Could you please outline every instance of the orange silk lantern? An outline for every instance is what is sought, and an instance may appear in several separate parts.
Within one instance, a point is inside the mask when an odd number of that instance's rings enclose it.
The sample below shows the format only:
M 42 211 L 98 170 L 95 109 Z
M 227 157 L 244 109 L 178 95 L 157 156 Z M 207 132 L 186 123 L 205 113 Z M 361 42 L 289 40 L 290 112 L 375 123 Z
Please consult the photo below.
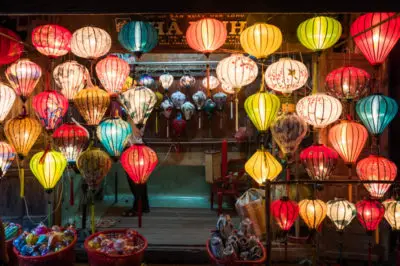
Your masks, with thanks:
M 96 66 L 96 72 L 99 79 L 101 83 L 110 95 L 115 95 L 120 93 L 122 89 L 129 74 L 130 70 L 129 64 L 124 60 L 119 58 L 116 56 L 110 55 L 103 59 L 98 62 Z
M 85 89 L 78 92 L 74 98 L 75 105 L 89 126 L 90 125 L 98 125 L 103 117 L 110 103 L 110 98 L 109 94 L 105 91 L 95 86 L 93 87 L 89 87 Z

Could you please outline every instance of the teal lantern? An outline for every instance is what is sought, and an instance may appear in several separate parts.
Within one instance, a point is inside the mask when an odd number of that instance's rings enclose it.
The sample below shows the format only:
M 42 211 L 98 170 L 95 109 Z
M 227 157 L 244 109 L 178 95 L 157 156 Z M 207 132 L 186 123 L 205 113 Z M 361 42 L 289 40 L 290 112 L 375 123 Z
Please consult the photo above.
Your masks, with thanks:
M 391 98 L 378 93 L 361 99 L 358 102 L 356 106 L 356 111 L 360 119 L 366 127 L 370 133 L 377 136 L 381 134 L 387 126 L 394 118 L 398 111 L 398 105 L 395 100 Z
M 119 42 L 124 48 L 134 53 L 138 58 L 144 53 L 151 51 L 156 45 L 158 41 L 158 34 L 155 28 L 149 22 L 139 21 L 131 21 L 123 26 L 120 31 L 118 37 Z
M 97 136 L 100 141 L 106 150 L 111 156 L 114 160 L 118 159 L 126 145 L 128 141 L 129 137 L 132 133 L 132 129 L 129 123 L 125 121 L 119 117 L 109 119 L 105 120 L 97 127 Z

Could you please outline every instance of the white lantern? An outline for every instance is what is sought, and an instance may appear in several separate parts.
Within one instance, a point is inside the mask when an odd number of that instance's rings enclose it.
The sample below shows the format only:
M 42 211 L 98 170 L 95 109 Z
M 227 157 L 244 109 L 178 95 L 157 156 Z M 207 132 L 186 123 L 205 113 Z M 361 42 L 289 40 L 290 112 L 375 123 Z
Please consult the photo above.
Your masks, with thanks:
M 104 30 L 100 28 L 96 27 L 87 26 L 79 29 L 74 32 L 72 36 L 71 43 L 71 49 L 72 53 L 79 57 L 90 59 L 95 59 L 100 57 L 108 53 L 111 47 L 112 42 L 109 34 Z
M 186 95 L 179 91 L 175 91 L 171 96 L 172 103 L 173 103 L 176 109 L 180 109 L 182 105 L 186 100 Z
M 2 123 L 5 119 L 9 113 L 15 101 L 16 97 L 14 90 L 7 85 L 1 82 L 0 83 L 0 123 Z
M 99 61 L 96 66 L 96 72 L 99 79 L 101 83 L 108 93 L 111 95 L 119 94 L 121 91 L 129 74 L 130 70 L 129 64 L 125 60 L 121 59 L 116 56 L 111 55 Z
M 230 95 L 235 93 L 235 91 L 233 87 L 232 86 L 225 83 L 221 83 L 221 87 L 222 91 L 228 94 L 230 94 Z
M 67 61 L 57 66 L 56 66 L 53 72 L 53 77 L 57 86 L 61 89 L 61 93 L 69 99 L 67 100 L 73 100 L 76 94 L 83 89 L 89 76 L 87 68 L 75 61 Z
M 272 64 L 268 67 L 265 73 L 265 79 L 267 86 L 271 89 L 285 94 L 289 94 L 298 89 L 304 86 L 309 76 L 307 68 L 302 62 L 288 58 L 281 58 L 279 61 Z
M 354 204 L 344 199 L 335 198 L 335 199 L 328 202 L 327 203 L 327 215 L 329 219 L 333 222 L 336 227 L 338 231 L 343 231 L 345 227 L 349 225 L 356 215 L 356 208 Z
M 159 78 L 159 82 L 160 82 L 162 87 L 166 90 L 167 90 L 172 86 L 174 79 L 174 78 L 171 74 L 167 73 L 166 74 L 162 74 Z
M 386 200 L 386 201 L 382 203 L 384 205 L 385 209 L 385 213 L 384 217 L 390 225 L 392 228 L 392 230 L 396 230 L 399 231 L 400 229 L 400 201 L 390 200 Z
M 209 89 L 212 90 L 218 87 L 220 83 L 218 79 L 219 78 L 215 78 L 217 77 L 210 75 L 212 76 L 209 76 L 209 85 Z M 206 76 L 202 81 L 202 84 L 204 88 L 208 88 L 208 83 L 207 79 L 208 79 Z

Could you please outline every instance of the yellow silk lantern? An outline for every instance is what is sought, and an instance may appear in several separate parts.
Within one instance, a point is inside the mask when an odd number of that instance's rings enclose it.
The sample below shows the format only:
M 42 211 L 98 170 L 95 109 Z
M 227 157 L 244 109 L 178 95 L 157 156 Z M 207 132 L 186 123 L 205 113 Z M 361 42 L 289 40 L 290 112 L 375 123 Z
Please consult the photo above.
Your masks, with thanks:
M 303 220 L 309 228 L 311 230 L 317 230 L 325 218 L 327 212 L 327 208 L 326 204 L 322 201 L 317 199 L 313 200 L 303 199 L 305 200 L 300 201 L 299 203 L 300 215 Z
M 107 110 L 110 103 L 110 98 L 109 94 L 105 91 L 95 86 L 93 87 L 89 87 L 77 93 L 74 99 L 75 106 L 76 106 L 80 113 L 86 121 L 88 125 L 98 125 Z
M 385 211 L 384 218 L 385 218 L 392 228 L 392 230 L 400 231 L 400 201 L 390 200 L 391 201 L 387 201 L 383 202 L 384 208 L 385 206 Z
M 261 148 L 257 150 L 247 162 L 246 161 L 245 168 L 246 171 L 257 183 L 262 184 L 267 180 L 273 181 L 280 173 L 282 171 L 282 167 L 280 163 L 276 160 L 272 154 L 265 150 L 262 145 Z

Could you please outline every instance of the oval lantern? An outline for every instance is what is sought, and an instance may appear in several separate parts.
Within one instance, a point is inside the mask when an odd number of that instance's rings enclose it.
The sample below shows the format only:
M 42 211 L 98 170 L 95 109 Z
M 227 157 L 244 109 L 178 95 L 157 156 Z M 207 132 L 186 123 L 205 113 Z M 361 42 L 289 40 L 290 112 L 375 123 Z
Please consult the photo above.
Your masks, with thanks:
M 0 179 L 4 177 L 12 163 L 14 161 L 17 154 L 13 146 L 4 141 L 0 141 L 0 169 L 1 171 L 0 175 Z
M 400 19 L 397 17 L 393 17 L 397 13 L 367 13 L 357 18 L 350 27 L 350 32 L 356 45 L 361 51 L 371 65 L 377 65 L 383 63 L 397 42 L 400 37 Z M 383 23 L 384 20 L 389 20 Z
M 273 155 L 264 149 L 263 145 L 262 147 L 255 152 L 245 164 L 245 170 L 258 184 L 262 184 L 268 180 L 272 181 L 275 180 L 282 170 L 281 164 L 275 159 Z
M 394 230 L 399 231 L 400 229 L 400 202 L 398 201 L 392 201 L 386 204 L 384 202 L 383 204 L 385 207 L 385 212 L 384 217 L 391 227 L 393 231 Z
M 297 114 L 307 123 L 311 125 L 315 128 L 324 128 L 330 124 L 338 120 L 342 112 L 342 106 L 341 102 L 337 99 L 331 96 L 327 95 L 323 93 L 317 93 L 312 95 L 304 97 L 297 102 L 296 109 Z
M 193 49 L 204 54 L 208 55 L 219 48 L 224 44 L 227 37 L 227 33 L 226 26 L 221 21 L 211 18 L 205 18 L 192 23 L 191 23 L 186 32 L 186 40 L 189 46 Z
M 97 128 L 97 137 L 104 147 L 109 155 L 115 160 L 120 156 L 128 141 L 129 136 L 132 134 L 132 129 L 129 123 L 125 121 L 119 117 L 116 117 L 102 121 Z
M 338 231 L 341 232 L 347 227 L 356 216 L 356 208 L 354 204 L 344 199 L 336 198 L 335 199 L 327 202 L 327 215 L 328 217 L 332 222 L 335 226 Z
M 193 76 L 189 75 L 183 75 L 180 79 L 180 85 L 182 88 L 189 89 L 193 86 L 195 85 L 196 80 Z
M 181 110 L 185 119 L 186 120 L 190 120 L 195 111 L 195 107 L 191 102 L 187 101 L 181 106 Z
M 341 120 L 340 123 L 332 127 L 329 131 L 328 139 L 331 143 L 333 148 L 337 151 L 346 164 L 350 165 L 355 163 L 364 147 L 366 142 L 368 138 L 368 133 L 364 126 L 354 121 L 346 120 Z
M 316 144 L 309 147 L 303 150 L 300 154 L 300 159 L 309 176 L 315 180 L 327 180 L 332 174 L 336 166 L 338 158 L 338 153 L 334 150 L 324 145 L 320 144 Z
M 82 90 L 85 86 L 89 76 L 89 73 L 86 67 L 82 65 L 75 61 L 67 61 L 57 66 L 56 66 L 53 72 L 53 77 L 56 84 L 61 89 L 61 93 L 70 101 L 72 101 L 77 93 Z
M 155 80 L 151 76 L 147 74 L 144 74 L 140 76 L 139 80 L 139 84 L 140 86 L 144 86 L 148 88 L 152 88 L 154 86 L 155 82 Z
M 173 110 L 173 105 L 172 101 L 168 98 L 166 99 L 162 102 L 160 107 L 161 107 L 163 115 L 164 115 L 166 119 L 169 119 Z
M 4 65 L 9 64 L 19 59 L 22 53 L 24 48 L 20 38 L 16 33 L 6 28 L 0 27 L 0 65 Z M 5 36 L 9 36 L 13 39 L 11 39 Z
M 299 214 L 299 208 L 298 204 L 294 201 L 290 201 L 288 197 L 283 197 L 282 199 L 273 201 L 271 205 L 271 213 L 279 227 L 284 231 L 289 231 L 289 230 L 293 225 Z
M 206 94 L 202 91 L 198 91 L 192 95 L 192 98 L 197 108 L 197 110 L 201 110 L 204 106 L 205 102 L 207 98 Z
M 99 61 L 96 65 L 96 73 L 101 83 L 106 91 L 112 96 L 114 96 L 122 91 L 122 89 L 129 74 L 130 70 L 129 64 L 124 60 L 119 58 L 116 56 L 111 55 Z
M 361 181 L 394 181 L 397 175 L 397 168 L 395 164 L 391 161 L 381 156 L 373 155 L 369 155 L 368 157 L 363 159 L 358 162 L 356 168 L 357 174 Z M 382 198 L 390 187 L 392 184 L 372 183 L 367 183 L 369 184 L 364 184 L 364 186 L 372 197 L 377 198 Z
M 367 92 L 370 80 L 370 76 L 365 70 L 351 66 L 347 66 L 336 69 L 330 72 L 327 76 L 325 80 L 326 87 L 328 94 L 329 94 L 342 100 L 346 100 L 348 101 L 352 100 L 356 100 L 361 97 Z
M 299 205 L 299 212 L 300 216 L 306 224 L 307 225 L 309 229 L 314 231 L 317 230 L 322 223 L 326 216 L 327 211 L 327 207 L 325 203 L 323 201 L 316 199 L 312 200 L 304 199 L 298 203 Z
M 70 51 L 71 47 L 71 40 L 72 36 L 71 32 L 67 29 L 61 26 L 53 24 L 47 24 L 34 28 L 32 32 L 32 43 L 35 47 L 40 53 L 49 57 L 54 58 L 65 55 Z
M 217 92 L 219 93 L 214 94 L 213 97 L 212 97 L 216 105 L 216 107 L 218 111 L 222 111 L 223 110 L 227 100 L 227 96 L 226 94 L 222 92 Z
M 244 51 L 249 54 L 259 59 L 268 57 L 271 54 L 278 50 L 282 43 L 282 34 L 279 28 L 273 25 L 264 23 L 258 23 L 245 29 L 240 35 L 240 43 Z
M 8 67 L 5 72 L 5 75 L 11 86 L 15 91 L 17 95 L 21 98 L 24 103 L 31 94 L 36 86 L 42 74 L 42 70 L 37 64 L 33 62 L 28 59 L 21 59 Z
M 297 31 L 297 36 L 301 44 L 307 48 L 313 51 L 320 51 L 329 48 L 335 44 L 339 39 L 342 33 L 342 27 L 339 21 L 333 18 L 324 16 L 319 16 L 307 20 L 303 22 L 298 26 Z
M 56 91 L 51 90 L 47 90 L 40 93 L 33 97 L 32 104 L 33 109 L 34 109 L 37 116 L 41 122 L 43 126 L 47 131 L 51 131 L 55 129 L 62 121 L 62 119 L 66 113 L 68 109 L 68 99 L 60 93 Z
M 397 114 L 398 110 L 398 105 L 395 100 L 389 97 L 385 96 L 381 94 L 373 94 L 358 101 L 356 107 L 356 111 L 360 119 L 366 127 L 370 133 L 376 136 L 380 135 Z
M 2 123 L 5 119 L 9 113 L 15 101 L 16 97 L 14 90 L 4 83 L 0 82 L 0 123 Z
M 372 232 L 376 230 L 383 217 L 385 212 L 385 208 L 384 207 L 379 201 L 372 199 L 366 199 L 360 201 L 356 203 L 357 217 L 357 218 L 361 224 L 366 230 L 368 232 Z
M 127 50 L 134 53 L 139 58 L 143 53 L 147 53 L 153 49 L 157 45 L 158 39 L 158 34 L 156 30 L 151 23 L 143 21 L 130 21 L 123 26 L 120 31 L 118 35 L 118 39 L 121 45 Z
M 295 90 L 299 89 L 305 85 L 308 79 L 309 75 L 307 68 L 302 62 L 288 58 L 281 58 L 280 60 L 268 66 L 265 73 L 265 81 L 268 87 L 273 90 L 280 92 L 284 94 L 291 94 Z
M 172 86 L 174 79 L 174 78 L 171 74 L 167 73 L 160 75 L 159 80 L 160 83 L 164 90 L 168 91 L 168 89 Z
M 74 32 L 72 36 L 71 43 L 71 50 L 73 54 L 79 57 L 87 59 L 96 59 L 108 53 L 111 47 L 112 41 L 110 35 L 104 30 L 100 28 L 96 27 L 87 26 L 79 29 Z
M 202 86 L 211 90 L 213 90 L 218 87 L 220 83 L 218 79 L 214 76 L 211 75 L 208 77 L 203 78 L 202 82 Z M 209 78 L 209 82 L 208 80 Z
M 182 104 L 186 101 L 186 95 L 179 91 L 175 91 L 171 96 L 171 100 L 177 110 L 181 109 Z
M 174 133 L 176 137 L 180 137 L 184 131 L 186 127 L 186 122 L 183 118 L 182 120 L 182 114 L 180 113 L 178 113 L 176 118 L 172 121 L 172 125 L 174 132 Z
M 89 87 L 84 89 L 77 93 L 75 97 L 74 96 L 74 101 L 75 105 L 79 112 L 86 121 L 88 125 L 98 125 L 105 113 L 109 106 L 110 102 L 110 98 L 109 94 L 105 91 L 95 86 Z

